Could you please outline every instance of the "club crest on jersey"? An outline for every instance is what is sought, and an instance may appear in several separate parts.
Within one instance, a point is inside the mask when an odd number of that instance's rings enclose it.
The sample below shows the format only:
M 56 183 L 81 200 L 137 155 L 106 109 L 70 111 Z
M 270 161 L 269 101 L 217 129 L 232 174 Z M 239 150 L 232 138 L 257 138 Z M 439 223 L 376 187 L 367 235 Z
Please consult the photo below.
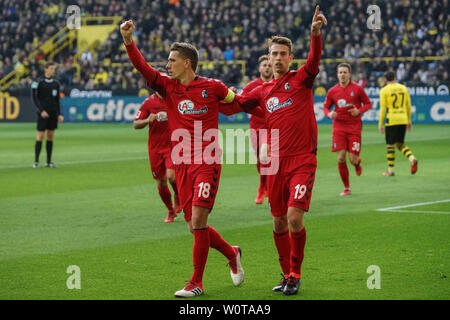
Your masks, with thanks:
M 201 93 L 203 98 L 206 99 L 208 96 L 208 94 L 206 90 L 205 89 L 201 91 L 203 92 Z
M 207 112 L 208 110 L 207 106 L 206 105 L 201 109 L 194 110 L 195 104 L 190 100 L 182 100 L 178 105 L 178 109 L 181 114 L 202 114 Z
M 272 113 L 275 111 L 291 105 L 293 103 L 291 98 L 281 103 L 279 103 L 279 99 L 276 97 L 272 97 L 267 101 L 266 106 L 267 110 L 271 113 Z
M 290 85 L 287 81 L 287 83 L 285 83 L 284 87 L 287 92 L 290 88 Z
M 354 92 L 352 91 L 351 93 L 351 97 L 353 97 L 354 96 Z

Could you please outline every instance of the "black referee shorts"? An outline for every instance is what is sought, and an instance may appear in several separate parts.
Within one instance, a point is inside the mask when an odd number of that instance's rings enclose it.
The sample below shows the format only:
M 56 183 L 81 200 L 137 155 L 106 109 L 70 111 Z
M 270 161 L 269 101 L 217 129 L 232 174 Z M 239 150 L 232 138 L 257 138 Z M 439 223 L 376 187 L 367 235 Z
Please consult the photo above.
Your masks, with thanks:
M 392 145 L 396 143 L 404 143 L 404 141 L 406 130 L 407 125 L 393 125 L 391 126 L 386 126 L 385 131 L 386 144 L 388 144 Z
M 40 131 L 51 130 L 55 130 L 58 126 L 58 116 L 57 114 L 49 113 L 49 117 L 47 118 L 43 118 L 38 112 L 37 121 L 37 130 Z

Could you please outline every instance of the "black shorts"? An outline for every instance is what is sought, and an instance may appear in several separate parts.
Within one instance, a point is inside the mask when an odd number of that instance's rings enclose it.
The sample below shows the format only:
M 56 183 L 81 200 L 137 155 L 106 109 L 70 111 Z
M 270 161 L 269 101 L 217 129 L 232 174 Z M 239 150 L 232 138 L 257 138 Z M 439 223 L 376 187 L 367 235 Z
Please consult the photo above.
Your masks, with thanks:
M 51 130 L 55 130 L 58 126 L 58 115 L 49 113 L 49 117 L 48 118 L 44 118 L 39 114 L 38 113 L 37 120 L 37 130 L 40 131 Z
M 404 143 L 404 141 L 406 130 L 407 125 L 394 125 L 390 126 L 386 126 L 385 133 L 386 143 L 392 145 L 396 143 Z

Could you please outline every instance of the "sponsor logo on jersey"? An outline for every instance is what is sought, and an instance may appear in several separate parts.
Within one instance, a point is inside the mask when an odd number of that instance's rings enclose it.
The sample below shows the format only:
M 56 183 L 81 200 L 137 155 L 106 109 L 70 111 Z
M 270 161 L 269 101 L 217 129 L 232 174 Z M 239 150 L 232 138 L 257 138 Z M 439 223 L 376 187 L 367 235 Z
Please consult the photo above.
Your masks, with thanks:
M 208 110 L 207 106 L 205 105 L 203 108 L 199 109 L 194 109 L 195 105 L 191 100 L 182 100 L 178 105 L 178 109 L 180 113 L 184 115 L 187 114 L 195 114 L 193 115 L 199 114 L 203 114 L 207 112 Z
M 291 98 L 281 103 L 279 103 L 279 99 L 276 97 L 272 97 L 267 101 L 266 106 L 267 110 L 271 113 L 272 113 L 275 111 L 291 105 L 293 102 Z
M 337 102 L 337 106 L 340 108 L 348 107 L 353 106 L 353 103 L 349 102 L 351 103 L 346 103 L 348 102 L 344 99 L 339 99 Z

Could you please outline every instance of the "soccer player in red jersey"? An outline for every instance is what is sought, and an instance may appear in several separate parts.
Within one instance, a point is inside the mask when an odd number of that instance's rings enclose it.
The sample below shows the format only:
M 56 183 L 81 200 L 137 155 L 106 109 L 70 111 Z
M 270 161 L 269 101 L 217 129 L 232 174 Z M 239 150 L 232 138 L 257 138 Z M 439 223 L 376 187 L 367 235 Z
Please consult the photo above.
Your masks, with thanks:
M 261 173 L 261 167 L 265 167 L 265 164 L 261 163 L 260 159 L 260 155 L 263 143 L 260 138 L 260 129 L 266 129 L 265 119 L 251 114 L 250 121 L 250 130 L 251 137 L 250 137 L 252 146 L 256 154 L 257 160 L 257 169 L 260 176 L 260 182 L 257 195 L 254 201 L 257 204 L 261 204 L 264 202 L 264 198 L 268 196 L 267 191 L 267 175 Z M 268 55 L 263 55 L 258 59 L 259 65 L 259 69 L 260 77 L 252 81 L 243 89 L 242 94 L 244 94 L 251 91 L 255 88 L 272 79 L 273 75 L 272 68 L 268 60 Z
M 258 105 L 264 110 L 267 127 L 271 136 L 270 141 L 270 156 L 271 162 L 278 161 L 278 170 L 268 175 L 268 184 L 269 202 L 274 222 L 274 228 L 273 235 L 283 273 L 283 278 L 280 284 L 271 290 L 276 291 L 281 291 L 286 295 L 297 294 L 300 285 L 301 271 L 306 239 L 306 233 L 303 220 L 304 214 L 309 208 L 317 163 L 316 157 L 317 147 L 317 125 L 314 112 L 312 86 L 315 78 L 319 71 L 319 65 L 322 49 L 321 27 L 328 22 L 317 6 L 313 18 L 311 28 L 311 48 L 306 64 L 296 71 L 289 71 L 289 65 L 293 58 L 291 40 L 285 37 L 275 36 L 269 40 L 269 61 L 273 67 L 274 78 L 270 81 L 241 96 L 237 96 L 237 101 L 245 111 Z M 279 135 L 278 142 L 273 137 L 276 131 Z
M 351 194 L 349 179 L 349 171 L 347 167 L 346 156 L 347 152 L 351 164 L 355 166 L 356 175 L 360 176 L 362 172 L 360 152 L 361 146 L 361 136 L 362 126 L 361 115 L 372 107 L 371 103 L 363 88 L 352 81 L 351 80 L 351 66 L 345 62 L 338 65 L 337 72 L 339 83 L 330 89 L 327 94 L 324 105 L 324 111 L 325 115 L 333 120 L 332 152 L 337 152 L 338 167 L 341 178 L 344 185 L 344 191 L 339 195 L 346 196 Z M 330 111 L 331 105 L 334 105 L 334 110 Z
M 157 92 L 146 99 L 137 113 L 133 124 L 135 129 L 143 129 L 148 125 L 149 129 L 148 142 L 148 150 L 151 170 L 153 178 L 156 180 L 159 194 L 163 202 L 166 206 L 168 210 L 168 214 L 165 220 L 168 223 L 173 222 L 176 216 L 181 210 L 175 176 L 174 165 L 171 158 L 171 146 L 170 133 L 167 122 L 167 110 L 165 102 Z M 175 209 L 173 206 L 171 193 L 167 183 L 168 181 L 171 184 L 174 194 Z M 162 75 L 162 70 L 159 70 Z
M 166 67 L 171 78 L 163 76 L 146 62 L 133 41 L 132 34 L 135 29 L 133 22 L 129 20 L 121 25 L 120 29 L 129 58 L 136 69 L 144 76 L 149 86 L 163 97 L 166 102 L 169 128 L 172 134 L 172 159 L 175 165 L 175 172 L 181 205 L 190 230 L 194 234 L 193 256 L 194 272 L 188 284 L 181 290 L 175 292 L 175 297 L 192 297 L 203 293 L 203 274 L 207 259 L 209 247 L 217 249 L 228 259 L 231 277 L 235 285 L 241 284 L 244 279 L 244 271 L 240 263 L 241 251 L 239 247 L 229 245 L 214 228 L 208 225 L 208 216 L 213 207 L 218 188 L 221 169 L 220 159 L 221 153 L 218 143 L 218 117 L 220 101 L 229 102 L 234 100 L 235 94 L 220 81 L 201 77 L 195 74 L 198 61 L 198 52 L 195 47 L 187 43 L 172 43 L 170 53 Z M 210 142 L 215 137 L 214 143 Z

